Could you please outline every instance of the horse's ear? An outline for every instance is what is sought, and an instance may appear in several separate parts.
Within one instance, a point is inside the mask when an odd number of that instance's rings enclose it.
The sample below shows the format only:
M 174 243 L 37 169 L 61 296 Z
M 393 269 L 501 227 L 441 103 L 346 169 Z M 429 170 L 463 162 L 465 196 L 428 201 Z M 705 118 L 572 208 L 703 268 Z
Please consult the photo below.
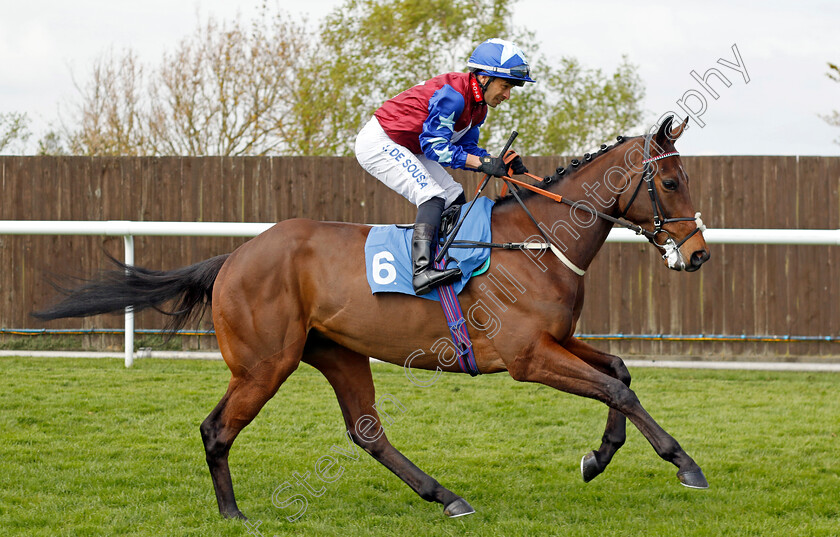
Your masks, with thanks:
M 682 134 L 687 126 L 688 122 L 688 115 L 676 128 L 672 128 L 669 136 L 672 141 L 676 141 Z
M 665 145 L 669 141 L 673 143 L 679 138 L 686 128 L 688 121 L 688 117 L 686 117 L 684 121 L 676 127 L 672 129 L 671 127 L 675 116 L 669 115 L 665 119 L 660 126 L 656 135 L 655 138 L 656 143 L 661 147 Z

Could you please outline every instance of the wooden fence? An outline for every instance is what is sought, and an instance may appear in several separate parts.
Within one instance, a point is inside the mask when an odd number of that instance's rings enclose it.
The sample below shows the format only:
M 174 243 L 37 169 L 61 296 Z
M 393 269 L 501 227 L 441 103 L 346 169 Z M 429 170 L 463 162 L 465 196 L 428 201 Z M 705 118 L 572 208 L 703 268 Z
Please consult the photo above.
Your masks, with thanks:
M 301 216 L 322 220 L 380 223 L 411 222 L 415 208 L 365 173 L 352 157 L 183 158 L 0 157 L 0 220 L 113 220 L 271 222 Z M 578 331 L 584 334 L 781 336 L 840 337 L 840 291 L 838 247 L 712 245 L 712 259 L 698 272 L 690 274 L 666 270 L 651 246 L 638 244 L 607 244 L 591 268 L 587 278 L 587 303 Z M 682 157 L 691 180 L 692 198 L 708 226 L 728 228 L 840 228 L 840 157 L 714 157 Z M 43 324 L 29 317 L 27 312 L 46 304 L 54 294 L 44 278 L 55 273 L 86 276 L 105 266 L 103 251 L 122 258 L 121 237 L 16 236 L 0 236 L 0 328 L 45 328 Z M 595 341 L 595 345 L 621 355 L 637 357 L 678 357 L 687 359 L 840 360 L 840 343 L 830 341 L 784 342 L 762 341 L 656 341 L 628 339 Z M 247 239 L 222 238 L 136 237 L 136 264 L 153 268 L 174 268 L 232 250 Z M 122 319 L 118 316 L 51 322 L 49 328 L 120 328 Z M 525 158 L 532 172 L 545 176 L 566 160 L 556 157 Z M 158 313 L 142 313 L 137 320 L 137 328 L 161 328 L 165 321 Z M 120 338 L 86 337 L 88 346 L 119 345 Z M 457 176 L 472 193 L 479 175 L 460 171 Z M 213 348 L 214 338 L 204 337 L 188 341 L 187 347 Z

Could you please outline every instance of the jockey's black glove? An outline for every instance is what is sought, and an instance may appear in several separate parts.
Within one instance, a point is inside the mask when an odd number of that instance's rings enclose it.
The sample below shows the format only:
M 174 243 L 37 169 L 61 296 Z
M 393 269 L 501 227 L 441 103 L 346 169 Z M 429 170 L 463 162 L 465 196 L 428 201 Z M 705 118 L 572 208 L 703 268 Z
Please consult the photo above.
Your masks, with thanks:
M 528 173 L 528 169 L 525 166 L 520 156 L 517 155 L 510 163 L 510 167 L 514 174 L 520 175 L 523 174 Z
M 500 177 L 507 176 L 507 169 L 505 163 L 501 158 L 490 156 L 486 156 L 480 157 L 481 166 L 477 170 L 491 176 Z

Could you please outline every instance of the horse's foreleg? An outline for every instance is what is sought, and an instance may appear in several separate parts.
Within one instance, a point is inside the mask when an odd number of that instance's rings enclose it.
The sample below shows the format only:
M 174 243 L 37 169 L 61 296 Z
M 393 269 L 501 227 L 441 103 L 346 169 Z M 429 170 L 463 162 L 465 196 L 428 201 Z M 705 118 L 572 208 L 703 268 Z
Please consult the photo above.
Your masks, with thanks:
M 220 513 L 227 518 L 246 518 L 236 504 L 228 461 L 228 454 L 232 444 L 241 430 L 251 422 L 265 404 L 276 392 L 281 384 L 296 368 L 299 363 L 303 345 L 301 340 L 301 344 L 288 348 L 282 353 L 260 361 L 256 366 L 246 372 L 235 372 L 229 384 L 227 391 L 218 404 L 200 426 L 200 430 L 205 449 L 207 462 L 215 491 Z
M 334 389 L 343 414 L 348 433 L 354 442 L 401 479 L 424 500 L 442 504 L 446 515 L 452 517 L 467 515 L 475 512 L 465 500 L 439 484 L 435 479 L 425 473 L 391 445 L 384 433 L 376 405 L 374 386 L 370 368 L 369 358 L 323 339 L 314 341 L 311 337 L 302 360 L 321 371 Z
M 626 439 L 626 417 L 616 409 L 610 407 L 600 449 L 590 452 L 584 456 L 581 462 L 581 470 L 584 481 L 589 482 L 603 472 L 617 451 L 624 443 Z M 571 353 L 580 358 L 595 369 L 621 381 L 626 386 L 630 387 L 631 377 L 624 363 L 619 357 L 602 352 L 575 338 L 571 338 L 564 343 L 564 347 Z
M 560 345 L 548 335 L 543 335 L 525 355 L 518 356 L 509 366 L 509 371 L 513 379 L 544 384 L 568 393 L 599 400 L 626 416 L 648 440 L 658 455 L 678 468 L 677 476 L 684 485 L 694 488 L 707 488 L 708 484 L 699 466 L 682 448 L 677 441 L 661 428 L 642 406 L 633 391 L 621 381 L 599 371 Z

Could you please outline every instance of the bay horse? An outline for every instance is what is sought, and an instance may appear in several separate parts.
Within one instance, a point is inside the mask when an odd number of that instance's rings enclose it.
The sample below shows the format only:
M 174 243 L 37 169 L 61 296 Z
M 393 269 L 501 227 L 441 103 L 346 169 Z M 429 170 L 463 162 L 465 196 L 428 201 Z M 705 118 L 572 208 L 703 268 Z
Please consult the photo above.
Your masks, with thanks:
M 175 331 L 205 307 L 210 306 L 219 349 L 232 375 L 225 395 L 199 427 L 220 512 L 223 516 L 245 518 L 236 503 L 227 457 L 234 441 L 302 361 L 323 373 L 337 396 L 349 437 L 426 500 L 442 504 L 447 517 L 474 513 L 468 502 L 419 469 L 386 439 L 377 410 L 369 357 L 405 367 L 410 355 L 410 368 L 460 372 L 455 360 L 443 361 L 433 353 L 416 353 L 450 337 L 437 302 L 394 293 L 372 295 L 366 279 L 364 244 L 371 227 L 365 225 L 292 219 L 283 221 L 229 253 L 176 270 L 158 271 L 123 265 L 69 292 L 62 302 L 33 315 L 42 319 L 92 315 L 132 308 L 137 311 L 176 300 L 169 328 Z M 513 249 L 494 251 L 488 275 L 470 281 L 459 297 L 464 310 L 474 312 L 476 304 L 489 304 L 490 293 L 480 281 L 512 282 L 511 299 L 495 312 L 499 321 L 492 332 L 473 316 L 472 343 L 479 370 L 484 374 L 506 372 L 517 381 L 538 383 L 605 403 L 609 409 L 601 446 L 582 457 L 581 472 L 587 482 L 603 472 L 625 440 L 627 418 L 639 429 L 660 457 L 676 466 L 680 483 L 691 488 L 709 487 L 701 468 L 648 413 L 630 387 L 629 371 L 620 358 L 600 351 L 573 336 L 584 302 L 584 272 L 618 220 L 650 238 L 671 269 L 695 271 L 710 257 L 689 194 L 689 181 L 673 142 L 684 132 L 688 119 L 673 128 L 670 115 L 653 134 L 625 139 L 577 162 L 569 173 L 559 171 L 536 186 L 555 199 L 527 191 L 514 192 L 528 210 L 524 212 L 510 195 L 497 201 L 491 215 L 493 243 L 513 243 L 542 234 L 561 255 Z

